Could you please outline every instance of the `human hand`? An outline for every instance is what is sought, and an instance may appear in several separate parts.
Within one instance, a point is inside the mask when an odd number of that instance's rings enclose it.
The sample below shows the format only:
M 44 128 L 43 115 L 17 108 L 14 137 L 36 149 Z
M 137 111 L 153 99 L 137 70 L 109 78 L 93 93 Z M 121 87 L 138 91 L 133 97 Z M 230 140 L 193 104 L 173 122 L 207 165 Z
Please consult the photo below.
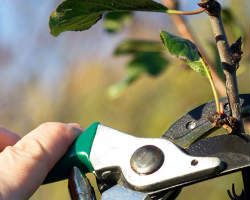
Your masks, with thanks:
M 42 183 L 48 173 L 59 159 L 63 156 L 68 148 L 74 140 L 82 131 L 78 124 L 66 124 L 53 122 L 49 122 L 41 125 L 20 139 L 18 135 L 4 128 L 0 128 L 0 196 L 0 200 L 5 200 L 28 199 Z

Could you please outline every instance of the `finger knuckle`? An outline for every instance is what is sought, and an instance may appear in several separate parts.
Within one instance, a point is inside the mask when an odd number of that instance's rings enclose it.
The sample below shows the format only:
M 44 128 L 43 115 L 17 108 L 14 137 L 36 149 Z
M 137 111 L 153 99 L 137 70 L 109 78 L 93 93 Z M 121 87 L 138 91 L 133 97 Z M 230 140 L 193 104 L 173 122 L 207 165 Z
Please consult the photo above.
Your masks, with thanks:
M 46 148 L 44 146 L 38 139 L 34 138 L 27 138 L 25 142 L 21 143 L 23 144 L 18 146 L 18 150 L 24 153 L 24 155 L 31 158 L 35 160 L 41 160 L 41 159 L 46 153 Z
M 8 146 L 6 147 L 5 147 L 2 153 L 5 154 L 9 155 L 15 153 L 16 153 L 16 149 L 12 146 Z
M 52 131 L 56 133 L 64 132 L 67 131 L 67 128 L 65 124 L 57 122 L 48 122 L 41 124 L 39 127 L 39 129 L 43 129 L 41 130 L 46 131 L 52 132 Z
M 69 139 L 71 134 L 74 130 L 74 128 L 66 125 L 66 124 L 58 122 L 47 122 L 42 124 L 41 124 L 39 128 L 40 128 L 40 132 L 45 133 L 43 132 L 47 132 L 52 135 L 57 136 L 55 135 L 60 135 L 60 141 L 66 144 L 63 145 L 67 145 Z M 59 139 L 58 136 L 57 138 Z
M 5 163 L 7 162 L 13 164 L 15 164 L 16 157 L 18 157 L 19 153 L 15 147 L 11 146 L 7 146 L 1 153 L 0 156 L 1 154 L 1 160 L 3 156 L 4 158 Z

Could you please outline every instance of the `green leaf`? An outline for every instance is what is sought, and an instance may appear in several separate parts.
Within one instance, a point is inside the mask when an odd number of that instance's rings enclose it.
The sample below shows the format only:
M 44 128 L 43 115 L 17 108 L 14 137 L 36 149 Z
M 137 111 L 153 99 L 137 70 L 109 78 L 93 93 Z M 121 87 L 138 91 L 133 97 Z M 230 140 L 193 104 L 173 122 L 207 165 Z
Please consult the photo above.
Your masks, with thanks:
M 160 35 L 163 43 L 164 45 L 169 51 L 172 55 L 174 55 L 183 60 L 195 71 L 200 73 L 208 78 L 214 97 L 216 105 L 216 112 L 221 113 L 219 100 L 215 85 L 213 80 L 209 69 L 205 62 L 200 55 L 200 54 L 196 46 L 190 41 L 186 39 L 176 36 L 164 31 L 162 31 Z
M 142 53 L 137 55 L 128 63 L 127 67 L 127 71 L 129 75 L 135 75 L 135 73 L 144 72 L 145 72 L 152 76 L 156 76 L 160 74 L 166 67 L 168 63 L 168 62 L 164 56 L 160 53 Z
M 116 84 L 111 86 L 108 91 L 108 93 L 111 98 L 115 98 L 119 97 L 122 92 L 133 83 L 137 80 L 138 80 L 140 76 L 146 73 L 152 76 L 156 76 L 162 73 L 168 65 L 168 60 L 160 53 L 141 53 L 139 54 L 135 54 L 134 58 L 127 64 L 126 69 L 126 78 Z
M 148 53 L 154 53 L 161 52 L 164 50 L 162 45 L 161 43 L 157 41 L 145 40 L 140 40 L 129 39 L 122 41 L 116 48 L 114 52 L 115 55 L 123 55 L 130 54 L 143 53 L 141 52 Z
M 119 82 L 109 87 L 108 92 L 109 97 L 113 98 L 114 99 L 120 96 L 125 89 L 129 87 L 129 85 L 131 85 L 136 79 L 137 81 L 137 78 L 131 77 L 126 77 L 126 78 Z
M 164 31 L 162 31 L 160 35 L 161 38 L 164 45 L 169 51 L 172 55 L 176 56 L 180 59 L 185 61 L 193 70 L 202 74 L 203 75 L 208 76 L 206 68 L 204 65 L 204 61 L 203 61 L 197 48 L 192 42 L 186 39 L 176 36 Z
M 164 12 L 168 9 L 161 4 L 158 3 L 151 0 L 66 0 L 60 4 L 55 11 L 51 14 L 49 22 L 50 30 L 52 35 L 56 36 L 65 31 L 82 31 L 88 29 L 93 25 L 99 20 L 101 19 L 102 15 L 108 12 L 113 12 L 136 11 L 145 11 Z
M 132 12 L 109 12 L 104 16 L 104 20 L 103 24 L 104 28 L 107 32 L 112 33 L 120 32 L 123 28 L 125 26 L 131 21 L 133 14 Z

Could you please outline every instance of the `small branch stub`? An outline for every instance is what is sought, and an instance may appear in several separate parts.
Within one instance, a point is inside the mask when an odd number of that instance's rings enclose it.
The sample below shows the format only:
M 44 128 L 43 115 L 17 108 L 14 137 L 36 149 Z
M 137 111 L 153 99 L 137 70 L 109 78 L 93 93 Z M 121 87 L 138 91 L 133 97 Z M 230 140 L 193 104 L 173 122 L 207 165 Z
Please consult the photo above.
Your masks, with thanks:
M 202 8 L 204 8 L 207 14 L 211 16 L 218 16 L 221 10 L 221 8 L 220 4 L 216 1 L 212 0 L 206 0 L 208 1 L 204 1 L 197 4 Z
M 242 51 L 242 38 L 240 37 L 237 41 L 230 46 L 231 53 L 232 57 L 232 62 L 235 67 L 235 71 L 236 70 L 239 68 L 239 64 L 241 60 L 243 52 Z
M 214 127 L 218 127 L 218 128 L 222 127 L 227 130 L 228 133 L 232 133 L 233 131 L 233 130 L 237 129 L 239 125 L 238 124 L 237 119 L 236 119 L 231 116 L 229 116 L 224 113 L 218 113 L 218 112 L 213 115 L 208 117 L 209 121 L 213 124 Z

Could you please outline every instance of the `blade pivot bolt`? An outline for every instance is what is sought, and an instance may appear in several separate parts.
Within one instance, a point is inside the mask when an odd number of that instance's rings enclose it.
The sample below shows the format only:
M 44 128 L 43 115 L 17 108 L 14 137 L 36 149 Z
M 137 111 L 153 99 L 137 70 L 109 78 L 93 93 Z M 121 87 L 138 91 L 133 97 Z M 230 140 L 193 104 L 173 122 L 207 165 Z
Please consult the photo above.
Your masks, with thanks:
M 137 174 L 142 175 L 148 175 L 153 173 L 157 171 L 162 165 L 164 161 L 164 155 L 162 151 L 157 147 L 152 145 L 147 145 L 142 147 L 141 147 L 135 151 L 131 158 L 130 163 L 131 167 Z

